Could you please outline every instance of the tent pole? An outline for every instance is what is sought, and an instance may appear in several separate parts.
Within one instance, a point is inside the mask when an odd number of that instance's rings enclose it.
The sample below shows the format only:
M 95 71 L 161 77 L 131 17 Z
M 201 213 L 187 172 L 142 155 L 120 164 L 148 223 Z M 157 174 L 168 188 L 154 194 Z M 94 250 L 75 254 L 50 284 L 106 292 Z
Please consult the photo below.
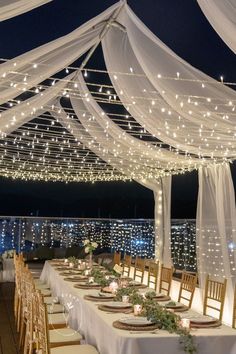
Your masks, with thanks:
M 110 17 L 103 28 L 99 36 L 99 38 L 98 42 L 94 44 L 94 45 L 89 51 L 86 57 L 79 68 L 79 71 L 83 70 L 83 69 L 93 54 L 96 49 L 99 45 L 102 40 L 107 33 L 110 28 L 110 26 L 112 23 L 112 22 L 116 20 L 120 13 L 126 2 L 124 1 L 122 1 L 121 6 L 116 9 Z

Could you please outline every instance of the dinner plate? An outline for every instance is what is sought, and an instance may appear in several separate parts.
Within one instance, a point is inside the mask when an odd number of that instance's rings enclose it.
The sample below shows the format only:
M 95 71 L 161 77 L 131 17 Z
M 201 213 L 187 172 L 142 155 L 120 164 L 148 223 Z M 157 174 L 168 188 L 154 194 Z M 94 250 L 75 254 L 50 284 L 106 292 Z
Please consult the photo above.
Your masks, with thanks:
M 130 316 L 131 317 L 126 317 L 119 319 L 119 322 L 123 324 L 135 326 L 147 326 L 152 325 L 152 322 L 148 320 L 147 319 L 146 317 Z
M 107 302 L 105 306 L 107 307 L 116 308 L 128 308 L 132 307 L 132 304 L 128 303 L 118 302 L 112 301 L 114 302 Z
M 191 323 L 202 324 L 212 323 L 217 321 L 218 320 L 214 318 L 209 316 L 201 316 L 199 317 L 189 318 L 191 322 Z

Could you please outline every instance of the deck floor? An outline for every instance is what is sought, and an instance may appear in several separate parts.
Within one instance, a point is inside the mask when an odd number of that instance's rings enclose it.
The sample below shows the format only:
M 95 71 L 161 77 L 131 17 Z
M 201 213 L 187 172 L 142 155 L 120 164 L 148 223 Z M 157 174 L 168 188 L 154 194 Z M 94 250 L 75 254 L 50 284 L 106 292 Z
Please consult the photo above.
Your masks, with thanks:
M 16 329 L 14 321 L 14 314 L 13 310 L 14 308 L 14 283 L 0 283 L 0 354 L 21 354 L 18 348 L 18 334 L 16 333 Z

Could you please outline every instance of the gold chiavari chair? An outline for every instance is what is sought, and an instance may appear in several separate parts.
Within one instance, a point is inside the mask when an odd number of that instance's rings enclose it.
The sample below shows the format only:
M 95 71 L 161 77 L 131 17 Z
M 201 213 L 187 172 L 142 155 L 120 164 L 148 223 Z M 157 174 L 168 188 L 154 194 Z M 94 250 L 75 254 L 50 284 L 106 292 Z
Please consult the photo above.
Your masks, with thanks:
M 159 267 L 159 260 L 157 263 L 153 261 L 149 261 L 148 278 L 148 282 L 147 286 L 150 288 L 153 288 L 156 292 L 157 286 L 158 277 Z
M 50 347 L 49 336 L 50 336 L 48 326 L 48 318 L 46 309 L 46 305 L 41 301 L 39 301 L 38 310 L 38 314 L 36 326 L 36 346 L 38 354 L 78 354 L 76 353 L 83 354 L 98 354 L 97 350 L 93 346 L 85 344 L 83 345 L 73 345 L 61 346 L 52 348 Z
M 142 258 L 137 256 L 135 262 L 134 276 L 134 280 L 137 280 L 141 282 L 142 283 L 143 283 L 144 273 L 145 269 L 146 259 L 142 259 Z
M 222 320 L 224 304 L 225 300 L 225 295 L 226 291 L 227 281 L 226 279 L 222 282 L 217 281 L 210 279 L 209 275 L 207 275 L 206 280 L 205 287 L 205 291 L 203 309 L 203 313 L 205 316 L 208 312 L 208 308 L 214 311 L 214 313 L 218 313 L 218 318 L 220 322 Z
M 195 290 L 197 282 L 197 275 L 195 275 L 185 272 L 182 273 L 180 288 L 178 299 L 178 302 L 181 302 L 189 308 L 191 308 L 192 303 Z
M 118 252 L 114 252 L 113 261 L 113 265 L 117 265 L 116 264 L 120 265 L 121 261 L 121 253 Z
M 169 296 L 170 292 L 171 285 L 172 281 L 173 273 L 173 267 L 167 268 L 169 267 L 164 267 L 163 263 L 161 266 L 160 279 L 159 292 L 162 293 L 164 292 L 165 295 Z
M 125 254 L 125 256 L 123 262 L 123 275 L 128 276 L 129 278 L 131 270 L 132 256 L 130 255 Z
M 232 322 L 232 328 L 236 329 L 236 286 L 235 284 L 234 295 L 233 309 Z

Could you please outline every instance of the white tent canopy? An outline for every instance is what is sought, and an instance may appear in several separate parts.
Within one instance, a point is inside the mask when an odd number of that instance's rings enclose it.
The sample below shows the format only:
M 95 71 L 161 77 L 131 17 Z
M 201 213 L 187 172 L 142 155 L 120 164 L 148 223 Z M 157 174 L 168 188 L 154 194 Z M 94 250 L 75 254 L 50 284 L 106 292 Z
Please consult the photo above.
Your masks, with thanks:
M 3 21 L 22 14 L 32 10 L 38 7 L 48 3 L 52 1 L 53 0 L 4 0 L 0 0 L 0 21 Z
M 235 54 L 236 52 L 236 25 L 235 21 L 236 15 L 236 4 L 235 0 L 197 0 L 200 7 L 210 23 L 215 30 L 222 39 Z
M 235 255 L 228 251 L 225 243 L 234 244 L 233 224 L 232 220 L 236 220 L 235 202 L 230 196 L 233 192 L 228 163 L 236 158 L 236 93 L 222 82 L 218 82 L 190 65 L 173 52 L 142 23 L 124 1 L 120 1 L 96 17 L 69 34 L 0 65 L 0 94 L 1 114 L 0 175 L 24 178 L 72 181 L 133 179 L 154 191 L 155 200 L 156 244 L 156 257 L 170 265 L 170 203 L 171 175 L 199 169 L 200 173 L 200 183 L 197 220 L 199 249 L 198 257 L 201 280 L 204 276 L 203 264 L 211 275 L 215 275 L 208 253 L 215 254 L 220 251 L 223 258 L 223 265 L 219 277 L 230 277 L 235 284 Z M 84 79 L 82 73 L 87 77 L 87 61 L 101 42 L 107 71 L 93 70 L 99 74 L 109 75 L 112 84 L 94 83 Z M 217 225 L 217 233 L 223 241 L 206 250 L 204 230 L 210 225 Z M 67 67 L 79 59 L 83 60 L 80 66 Z M 65 77 L 64 69 L 69 75 Z

